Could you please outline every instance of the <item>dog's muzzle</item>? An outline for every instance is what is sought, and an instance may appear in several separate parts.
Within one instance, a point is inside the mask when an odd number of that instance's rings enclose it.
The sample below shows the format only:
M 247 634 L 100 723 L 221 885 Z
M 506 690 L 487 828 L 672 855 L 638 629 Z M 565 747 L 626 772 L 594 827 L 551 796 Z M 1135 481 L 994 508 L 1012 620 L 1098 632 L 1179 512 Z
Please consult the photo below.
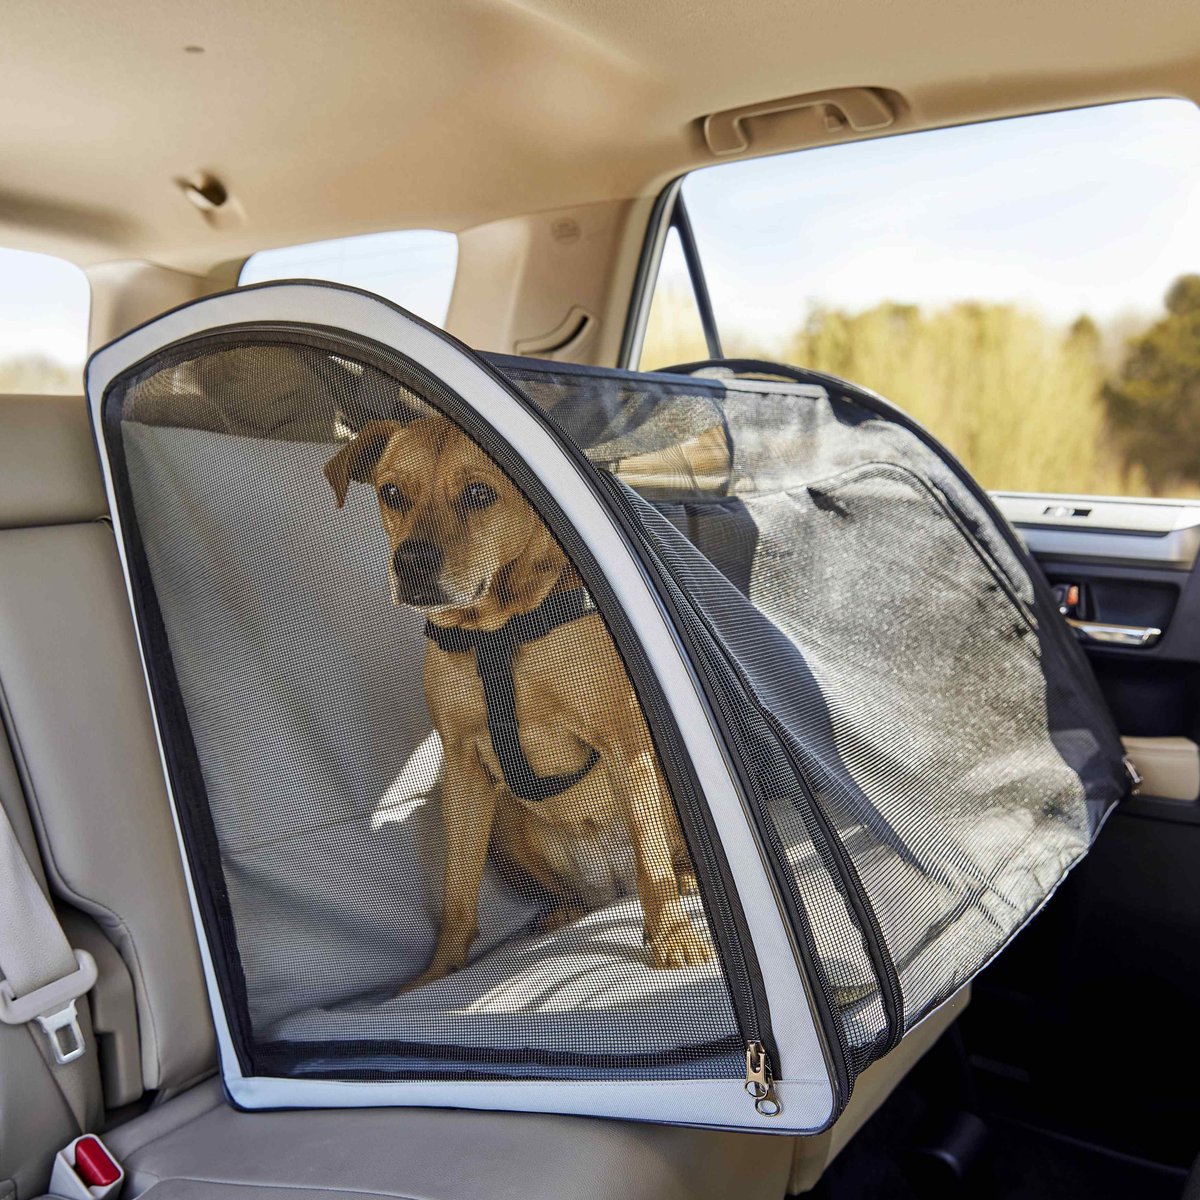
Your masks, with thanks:
M 413 539 L 400 544 L 393 554 L 392 564 L 396 582 L 397 597 L 401 602 L 420 607 L 428 607 L 443 603 L 445 598 L 438 578 L 443 562 L 442 550 L 427 540 Z

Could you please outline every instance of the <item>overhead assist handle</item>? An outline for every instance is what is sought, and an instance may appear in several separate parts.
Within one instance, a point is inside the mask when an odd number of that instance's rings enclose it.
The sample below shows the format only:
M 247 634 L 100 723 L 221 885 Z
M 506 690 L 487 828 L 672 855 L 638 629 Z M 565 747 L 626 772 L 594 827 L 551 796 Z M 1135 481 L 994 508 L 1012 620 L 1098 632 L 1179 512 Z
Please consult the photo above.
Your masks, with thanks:
M 751 146 L 750 137 L 744 123 L 749 120 L 809 108 L 821 107 L 828 110 L 827 124 L 831 131 L 847 127 L 856 132 L 865 132 L 888 127 L 895 121 L 895 115 L 891 108 L 877 92 L 866 88 L 844 88 L 804 94 L 756 103 L 711 114 L 704 119 L 704 135 L 710 151 L 717 156 L 727 156 L 745 151 Z

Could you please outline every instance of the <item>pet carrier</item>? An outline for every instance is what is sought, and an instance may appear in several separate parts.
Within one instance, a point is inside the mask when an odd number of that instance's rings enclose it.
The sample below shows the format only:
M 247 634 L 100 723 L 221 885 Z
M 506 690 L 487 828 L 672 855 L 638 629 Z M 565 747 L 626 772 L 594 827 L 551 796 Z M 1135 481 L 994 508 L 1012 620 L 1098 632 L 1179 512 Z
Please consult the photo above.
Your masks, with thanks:
M 842 1110 L 856 1075 L 965 984 L 1043 904 L 1129 786 L 1119 742 L 1087 666 L 1030 558 L 976 485 L 930 437 L 875 396 L 823 375 L 747 363 L 646 375 L 476 354 L 383 300 L 339 286 L 284 282 L 207 298 L 158 318 L 97 353 L 88 367 L 89 391 L 202 940 L 228 1095 L 243 1108 L 418 1104 L 571 1112 L 785 1132 L 820 1130 Z

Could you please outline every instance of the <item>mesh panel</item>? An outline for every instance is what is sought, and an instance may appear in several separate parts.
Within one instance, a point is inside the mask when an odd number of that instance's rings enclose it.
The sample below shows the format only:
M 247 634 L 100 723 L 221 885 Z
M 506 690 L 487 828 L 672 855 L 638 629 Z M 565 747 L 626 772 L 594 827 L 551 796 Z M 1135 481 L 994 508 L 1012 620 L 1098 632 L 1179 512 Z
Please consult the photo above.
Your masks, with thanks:
M 539 367 L 506 359 L 505 367 L 618 481 L 613 490 L 653 563 L 740 761 L 796 924 L 815 960 L 813 968 L 853 1076 L 974 974 L 1028 918 L 1087 847 L 1103 815 L 1125 790 L 1120 747 L 1081 654 L 990 514 L 949 464 L 913 432 L 816 377 L 807 385 L 715 378 L 690 380 Z
M 428 1074 L 501 1077 L 722 1077 L 742 1075 L 744 1046 L 672 796 L 620 653 L 576 568 L 512 477 L 437 408 L 423 383 L 316 347 L 223 343 L 160 360 L 122 383 L 105 408 L 144 561 L 143 623 L 160 623 L 180 704 L 167 730 L 180 763 L 194 752 L 195 776 L 175 770 L 196 872 L 206 880 L 224 962 L 226 1002 L 241 1019 L 250 1068 L 258 1073 L 373 1078 Z
M 790 547 L 791 553 L 759 562 L 750 597 L 791 639 L 803 640 L 804 654 L 826 710 L 819 716 L 792 701 L 781 717 L 790 731 L 822 725 L 827 736 L 796 739 L 792 749 L 820 803 L 835 825 L 879 922 L 911 1023 L 960 983 L 996 942 L 1013 931 L 1088 841 L 1088 820 L 1081 781 L 1050 740 L 1038 644 L 1031 615 L 926 482 L 901 467 L 874 463 L 787 493 L 757 498 L 750 506 L 765 540 Z M 801 844 L 794 812 L 776 818 L 786 845 Z

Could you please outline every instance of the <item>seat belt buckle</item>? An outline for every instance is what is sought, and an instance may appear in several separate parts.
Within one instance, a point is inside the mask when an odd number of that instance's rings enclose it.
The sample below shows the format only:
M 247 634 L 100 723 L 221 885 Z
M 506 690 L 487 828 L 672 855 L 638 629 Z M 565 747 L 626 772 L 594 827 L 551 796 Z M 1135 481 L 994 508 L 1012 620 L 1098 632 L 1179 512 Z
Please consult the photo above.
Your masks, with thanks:
M 70 1000 L 66 1006 L 51 1013 L 34 1018 L 47 1036 L 56 1064 L 63 1065 L 74 1061 L 86 1054 L 86 1045 L 78 1018 L 78 1013 L 75 1000 Z
M 92 1134 L 83 1134 L 59 1151 L 55 1158 L 48 1191 L 49 1195 L 67 1200 L 105 1200 L 119 1190 L 125 1179 L 124 1169 L 99 1138 Z
M 62 1065 L 76 1060 L 86 1054 L 86 1045 L 78 1019 L 76 1000 L 88 992 L 97 980 L 97 968 L 93 958 L 87 951 L 75 949 L 74 954 L 78 968 L 73 972 L 20 997 L 15 996 L 8 980 L 0 980 L 0 1022 L 17 1025 L 37 1021 L 48 1038 L 56 1063 Z

